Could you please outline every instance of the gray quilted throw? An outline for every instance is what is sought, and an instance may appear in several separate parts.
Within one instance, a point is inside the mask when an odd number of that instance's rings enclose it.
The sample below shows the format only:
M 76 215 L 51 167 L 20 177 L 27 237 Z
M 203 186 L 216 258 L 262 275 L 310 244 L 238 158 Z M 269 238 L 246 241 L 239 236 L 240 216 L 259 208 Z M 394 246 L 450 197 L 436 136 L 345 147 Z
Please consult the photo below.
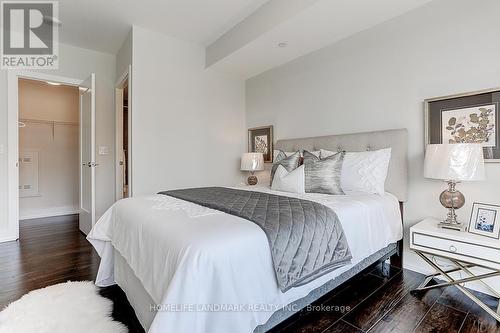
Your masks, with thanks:
M 281 291 L 285 292 L 291 288 L 299 286 L 340 267 L 349 263 L 352 257 L 347 241 L 340 222 L 335 212 L 331 209 L 321 204 L 305 200 L 259 192 L 217 187 L 207 187 L 159 192 L 162 194 L 184 200 L 246 219 L 255 223 L 265 232 L 270 246 L 276 277 Z

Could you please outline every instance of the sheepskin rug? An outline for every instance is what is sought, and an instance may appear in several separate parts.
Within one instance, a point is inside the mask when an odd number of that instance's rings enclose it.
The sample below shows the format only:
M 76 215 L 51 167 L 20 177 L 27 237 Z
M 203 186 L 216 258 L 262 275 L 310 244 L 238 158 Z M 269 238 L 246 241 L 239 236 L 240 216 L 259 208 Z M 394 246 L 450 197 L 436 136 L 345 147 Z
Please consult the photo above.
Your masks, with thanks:
M 92 332 L 101 333 L 128 333 L 127 327 L 118 322 L 112 320 L 111 315 L 113 305 L 111 301 L 98 295 L 98 289 L 93 282 L 86 281 L 84 282 L 69 282 L 55 285 L 33 291 L 25 295 L 20 299 L 12 303 L 0 313 L 0 333 L 87 333 Z

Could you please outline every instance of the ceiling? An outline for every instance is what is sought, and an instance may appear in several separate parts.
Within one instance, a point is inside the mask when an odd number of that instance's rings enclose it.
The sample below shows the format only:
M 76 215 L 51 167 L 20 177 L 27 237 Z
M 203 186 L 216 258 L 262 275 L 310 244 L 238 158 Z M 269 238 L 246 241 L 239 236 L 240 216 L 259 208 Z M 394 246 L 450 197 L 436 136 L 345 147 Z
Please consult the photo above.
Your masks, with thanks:
M 259 7 L 269 0 L 59 0 L 59 19 L 62 23 L 60 30 L 60 41 L 64 43 L 108 53 L 116 54 L 131 28 L 133 24 L 181 39 L 204 45 L 209 44 Z
M 273 0 L 261 7 L 249 17 L 227 32 L 219 39 L 207 47 L 207 65 L 218 71 L 224 72 L 243 79 L 248 79 L 272 68 L 279 66 L 299 57 L 332 44 L 367 29 L 428 3 L 431 0 L 285 0 Z M 286 16 L 282 15 L 293 2 L 297 4 L 295 12 L 290 10 Z M 275 25 L 269 24 L 271 13 L 275 13 Z M 279 4 L 284 8 L 271 8 L 272 3 Z M 279 47 L 279 43 L 284 43 L 286 47 Z M 264 18 L 259 20 L 255 17 L 260 15 Z M 252 26 L 244 21 L 252 21 Z M 251 29 L 257 32 L 249 33 Z
M 139 0 L 59 0 L 60 40 L 64 43 L 109 53 L 116 55 L 133 24 L 177 38 L 193 42 L 206 47 L 206 67 L 243 79 L 247 79 L 277 66 L 346 38 L 425 4 L 431 0 Z M 278 47 L 279 43 L 285 43 L 287 47 Z

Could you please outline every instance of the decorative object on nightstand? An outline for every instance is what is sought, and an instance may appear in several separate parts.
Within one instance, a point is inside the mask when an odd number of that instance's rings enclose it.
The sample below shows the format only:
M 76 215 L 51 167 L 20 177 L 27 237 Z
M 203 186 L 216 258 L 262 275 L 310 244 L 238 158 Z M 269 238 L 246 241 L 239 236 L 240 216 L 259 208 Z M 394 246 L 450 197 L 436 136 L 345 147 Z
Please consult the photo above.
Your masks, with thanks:
M 254 175 L 255 171 L 259 171 L 264 170 L 264 159 L 262 153 L 244 153 L 241 158 L 241 171 L 248 171 L 252 174 L 248 177 L 247 181 L 249 185 L 256 185 L 258 182 L 258 178 Z
M 500 293 L 485 282 L 485 279 L 493 277 L 500 276 L 500 240 L 481 236 L 465 232 L 460 232 L 439 228 L 436 219 L 427 219 L 410 228 L 410 248 L 415 252 L 426 262 L 435 269 L 436 273 L 427 276 L 420 285 L 413 293 L 426 290 L 453 285 L 492 316 L 500 323 L 500 303 L 496 309 L 492 309 L 464 287 L 463 283 L 476 281 L 482 284 L 491 294 L 500 299 Z M 435 258 L 439 258 L 451 263 L 455 267 L 443 268 L 436 263 Z M 436 277 L 441 277 L 449 282 L 438 281 L 434 284 L 428 285 Z M 482 268 L 479 276 L 471 271 L 474 267 Z M 451 273 L 459 272 L 460 279 L 454 278 Z
M 500 206 L 480 203 L 475 202 L 473 206 L 470 220 L 468 230 L 471 233 L 480 235 L 496 239 L 500 239 Z
M 424 177 L 429 178 L 443 180 L 448 183 L 448 189 L 442 192 L 439 198 L 442 205 L 449 210 L 447 218 L 439 223 L 440 227 L 458 230 L 464 230 L 466 226 L 457 221 L 457 216 L 455 211 L 460 208 L 465 204 L 465 198 L 463 194 L 456 189 L 456 184 L 462 181 L 477 181 L 485 179 L 485 171 L 484 164 L 483 149 L 481 144 L 431 144 L 427 146 L 424 167 Z

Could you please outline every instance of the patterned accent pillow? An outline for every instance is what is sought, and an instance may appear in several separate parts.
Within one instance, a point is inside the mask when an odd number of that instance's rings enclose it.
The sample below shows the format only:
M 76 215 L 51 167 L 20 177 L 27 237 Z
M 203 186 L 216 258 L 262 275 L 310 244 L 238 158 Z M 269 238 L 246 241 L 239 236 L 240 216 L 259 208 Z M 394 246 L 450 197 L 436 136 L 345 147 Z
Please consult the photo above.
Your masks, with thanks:
M 282 159 L 290 156 L 294 154 L 296 152 L 287 152 L 277 149 L 276 148 L 273 152 L 273 162 L 277 162 Z M 319 150 L 317 151 L 313 151 L 309 153 L 311 153 L 318 157 L 320 157 L 320 152 Z M 303 157 L 302 159 L 303 154 L 303 150 L 300 150 L 301 156 L 301 161 L 299 165 L 303 164 L 302 163 Z
M 273 163 L 277 162 L 292 155 L 296 153 L 297 152 L 287 152 L 277 149 L 276 148 L 273 152 Z
M 340 152 L 326 158 L 322 159 L 307 151 L 304 151 L 305 181 L 305 193 L 318 193 L 338 195 L 344 195 L 341 185 L 341 178 L 342 166 L 345 152 Z
M 281 165 L 285 168 L 287 172 L 290 172 L 296 169 L 299 165 L 299 164 L 301 157 L 300 151 L 298 151 L 291 155 L 287 157 L 285 153 L 286 152 L 281 151 L 276 155 L 276 160 L 273 164 L 271 171 L 271 186 L 274 178 L 274 175 L 279 165 Z

